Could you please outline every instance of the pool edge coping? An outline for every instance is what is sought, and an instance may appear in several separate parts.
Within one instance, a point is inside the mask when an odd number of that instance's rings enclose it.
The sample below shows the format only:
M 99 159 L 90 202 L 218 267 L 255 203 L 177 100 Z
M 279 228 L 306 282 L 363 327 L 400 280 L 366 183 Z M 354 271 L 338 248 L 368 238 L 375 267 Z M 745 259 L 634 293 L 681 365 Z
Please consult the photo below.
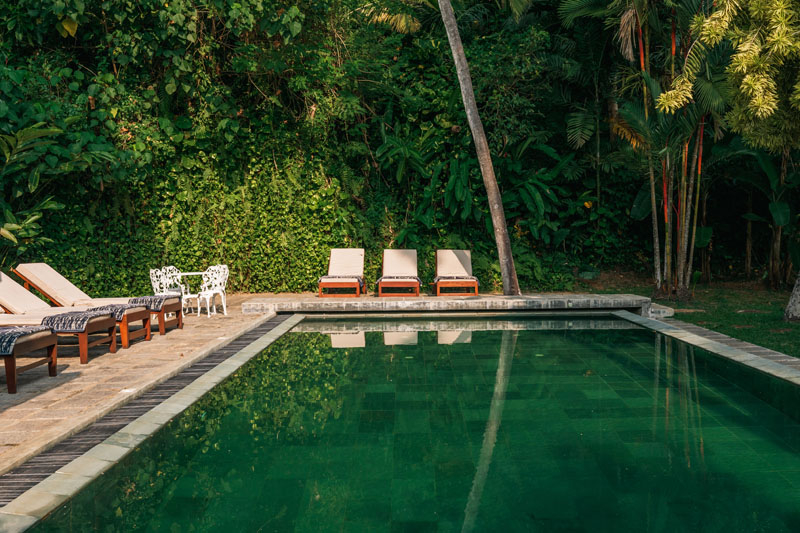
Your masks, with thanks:
M 179 415 L 215 386 L 235 372 L 259 353 L 305 318 L 303 314 L 294 314 L 280 324 L 214 367 L 182 389 L 77 458 L 65 465 L 36 485 L 21 494 L 0 509 L 0 532 L 16 533 L 27 530 L 74 496 L 82 489 L 120 461 L 149 437 Z M 267 312 L 258 324 L 265 322 L 277 314 Z
M 621 319 L 626 320 L 666 336 L 673 338 L 702 349 L 728 360 L 735 362 L 772 377 L 800 386 L 800 370 L 749 352 L 691 332 L 680 327 L 651 318 L 641 316 L 623 310 L 610 313 L 611 315 Z

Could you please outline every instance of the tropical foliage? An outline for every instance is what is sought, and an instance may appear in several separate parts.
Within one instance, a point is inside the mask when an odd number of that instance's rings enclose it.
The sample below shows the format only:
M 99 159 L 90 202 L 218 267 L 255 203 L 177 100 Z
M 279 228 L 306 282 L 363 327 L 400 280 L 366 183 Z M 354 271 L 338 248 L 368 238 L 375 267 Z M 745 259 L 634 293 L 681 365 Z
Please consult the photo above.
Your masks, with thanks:
M 435 247 L 471 248 L 484 290 L 499 289 L 501 278 L 489 207 L 437 2 L 425 0 L 306 0 L 288 4 L 265 0 L 107 0 L 100 2 L 23 0 L 3 3 L 0 23 L 0 133 L 3 137 L 0 269 L 22 260 L 46 260 L 92 294 L 132 293 L 147 290 L 147 268 L 171 263 L 192 271 L 222 260 L 231 266 L 231 290 L 273 291 L 310 289 L 324 269 L 329 247 L 356 245 L 367 247 L 367 277 L 376 278 L 382 247 L 418 248 L 422 278 L 431 277 Z M 652 271 L 660 292 L 686 298 L 698 276 L 763 275 L 776 286 L 792 282 L 798 263 L 797 177 L 792 158 L 798 137 L 796 16 L 790 4 L 763 0 L 667 3 L 572 0 L 538 2 L 457 0 L 452 2 L 503 202 L 520 284 L 525 291 L 569 288 L 575 276 L 617 265 Z M 775 109 L 767 120 L 754 120 L 754 101 Z M 753 35 L 759 51 L 748 56 L 742 45 Z

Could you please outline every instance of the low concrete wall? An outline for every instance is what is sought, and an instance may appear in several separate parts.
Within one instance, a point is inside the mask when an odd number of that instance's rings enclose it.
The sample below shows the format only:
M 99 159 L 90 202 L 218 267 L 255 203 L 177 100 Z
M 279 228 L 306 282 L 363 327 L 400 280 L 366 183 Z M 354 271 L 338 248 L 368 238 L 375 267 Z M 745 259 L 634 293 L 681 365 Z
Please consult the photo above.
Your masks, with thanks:
M 325 298 L 305 296 L 294 296 L 257 297 L 242 303 L 243 313 L 289 312 L 306 314 L 313 313 L 390 313 L 397 312 L 414 313 L 435 312 L 439 313 L 458 312 L 563 311 L 611 311 L 626 310 L 642 316 L 649 316 L 651 304 L 650 298 L 628 294 L 575 294 L 571 293 L 557 294 L 548 294 L 512 296 L 486 295 L 467 297 L 428 296 L 412 297 L 384 297 L 366 296 L 355 298 Z

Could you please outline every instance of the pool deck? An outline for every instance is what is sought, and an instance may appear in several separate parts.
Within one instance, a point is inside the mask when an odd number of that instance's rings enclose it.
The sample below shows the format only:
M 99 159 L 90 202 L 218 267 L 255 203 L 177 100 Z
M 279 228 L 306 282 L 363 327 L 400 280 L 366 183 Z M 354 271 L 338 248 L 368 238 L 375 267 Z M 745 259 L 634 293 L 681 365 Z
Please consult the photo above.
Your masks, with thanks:
M 378 297 L 370 295 L 353 298 L 320 297 L 308 294 L 294 295 L 281 295 L 252 298 L 242 304 L 242 310 L 246 315 L 270 312 L 287 312 L 309 314 L 324 313 L 390 313 L 507 312 L 529 311 L 540 312 L 589 311 L 611 311 L 626 310 L 642 316 L 650 316 L 651 300 L 642 296 L 627 294 L 544 293 L 518 296 L 486 295 L 459 297 L 450 296 L 390 297 Z
M 79 365 L 77 345 L 58 345 L 58 377 L 48 377 L 46 365 L 18 374 L 18 394 L 7 394 L 5 386 L 5 374 L 0 382 L 0 475 L 5 473 L 59 441 L 79 431 L 109 412 L 123 405 L 266 320 L 268 315 L 246 315 L 241 312 L 241 302 L 252 295 L 230 295 L 228 316 L 218 314 L 209 318 L 204 314 L 186 316 L 183 330 L 169 329 L 165 336 L 159 336 L 156 328 L 150 341 L 135 342 L 127 349 L 118 349 L 115 354 L 108 353 L 104 345 L 90 349 L 89 364 Z

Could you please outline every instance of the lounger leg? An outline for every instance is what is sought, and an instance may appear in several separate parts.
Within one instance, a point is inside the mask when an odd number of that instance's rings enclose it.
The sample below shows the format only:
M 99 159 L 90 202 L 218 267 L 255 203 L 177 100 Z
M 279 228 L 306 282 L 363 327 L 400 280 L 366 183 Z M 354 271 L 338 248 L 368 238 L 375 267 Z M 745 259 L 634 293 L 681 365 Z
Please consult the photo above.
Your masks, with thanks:
M 117 349 L 116 332 L 116 324 L 108 330 L 110 338 L 110 347 L 109 349 L 110 353 L 116 353 Z
M 57 343 L 55 343 L 51 346 L 47 347 L 48 365 L 48 371 L 49 375 L 53 377 L 57 375 Z
M 142 322 L 142 326 L 145 330 L 145 340 L 150 341 L 152 336 L 151 331 L 151 317 L 149 313 L 148 314 L 147 318 L 143 319 Z
M 183 315 L 182 310 L 180 310 L 176 313 L 177 323 L 177 328 L 179 329 L 183 329 Z
M 165 323 L 166 319 L 166 314 L 163 310 L 158 313 L 158 322 L 159 334 L 161 335 L 165 335 L 166 331 Z
M 80 364 L 88 364 L 88 334 L 85 330 L 84 332 L 78 334 Z
M 13 355 L 4 356 L 4 361 L 7 383 L 8 394 L 14 394 L 17 392 L 16 367 L 16 360 Z
M 120 334 L 122 347 L 125 349 L 129 348 L 130 344 L 130 333 L 128 320 L 128 316 L 124 316 L 120 324 Z

